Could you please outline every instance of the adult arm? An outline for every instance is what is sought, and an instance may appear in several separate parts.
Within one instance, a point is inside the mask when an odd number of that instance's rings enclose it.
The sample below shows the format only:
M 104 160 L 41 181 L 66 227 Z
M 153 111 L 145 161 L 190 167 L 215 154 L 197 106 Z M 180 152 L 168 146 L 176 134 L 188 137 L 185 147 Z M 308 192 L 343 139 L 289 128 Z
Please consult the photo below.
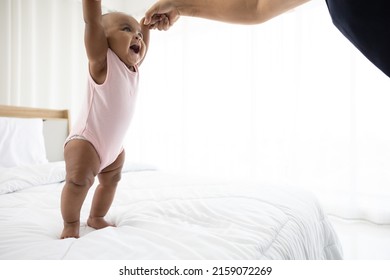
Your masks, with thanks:
M 239 24 L 257 24 L 262 23 L 291 9 L 309 1 L 310 0 L 160 0 L 153 5 L 145 14 L 145 24 L 149 24 L 153 27 L 159 27 L 159 29 L 167 29 L 181 16 L 197 17 L 230 23 Z M 160 20 L 160 15 L 166 15 L 169 20 L 168 24 Z

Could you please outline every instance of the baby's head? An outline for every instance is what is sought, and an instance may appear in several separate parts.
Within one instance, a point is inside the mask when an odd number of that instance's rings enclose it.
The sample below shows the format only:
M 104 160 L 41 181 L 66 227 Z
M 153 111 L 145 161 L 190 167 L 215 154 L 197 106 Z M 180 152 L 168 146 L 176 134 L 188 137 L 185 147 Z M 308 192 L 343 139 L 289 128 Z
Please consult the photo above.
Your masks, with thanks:
M 103 25 L 109 46 L 110 49 L 129 67 L 137 65 L 144 57 L 146 53 L 146 46 L 143 40 L 143 36 L 140 23 L 133 17 L 124 13 L 118 12 L 111 12 L 103 15 L 102 20 Z

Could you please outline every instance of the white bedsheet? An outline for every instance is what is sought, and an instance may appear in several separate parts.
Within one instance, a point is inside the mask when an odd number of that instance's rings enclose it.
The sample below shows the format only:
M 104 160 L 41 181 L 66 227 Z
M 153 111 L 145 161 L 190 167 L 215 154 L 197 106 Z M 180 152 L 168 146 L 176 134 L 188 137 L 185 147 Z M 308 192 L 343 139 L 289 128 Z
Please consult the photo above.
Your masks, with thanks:
M 0 259 L 111 259 L 115 260 L 122 259 L 210 259 L 338 259 L 342 258 L 341 246 L 331 224 L 315 198 L 309 193 L 295 189 L 257 185 L 252 183 L 214 181 L 207 179 L 192 178 L 155 171 L 131 171 L 123 174 L 114 202 L 106 219 L 117 225 L 97 231 L 88 227 L 85 222 L 88 216 L 93 190 L 91 189 L 83 206 L 81 216 L 81 238 L 63 240 L 59 239 L 62 228 L 62 220 L 60 212 L 60 196 L 63 183 L 58 183 L 32 186 L 10 193 L 0 195 Z

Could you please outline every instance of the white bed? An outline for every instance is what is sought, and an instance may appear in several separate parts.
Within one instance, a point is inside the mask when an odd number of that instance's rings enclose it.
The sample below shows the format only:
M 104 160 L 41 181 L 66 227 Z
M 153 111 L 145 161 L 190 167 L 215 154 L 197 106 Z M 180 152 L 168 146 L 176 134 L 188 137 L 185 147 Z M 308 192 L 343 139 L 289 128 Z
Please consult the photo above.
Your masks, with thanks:
M 59 204 L 65 174 L 63 161 L 57 160 L 25 166 L 4 167 L 0 169 L 0 259 L 89 259 L 135 259 L 139 260 L 174 259 L 235 260 L 252 259 L 342 259 L 342 250 L 338 238 L 330 222 L 316 199 L 308 192 L 297 189 L 261 185 L 247 182 L 231 182 L 166 173 L 141 164 L 127 164 L 114 201 L 107 218 L 117 225 L 100 230 L 90 229 L 85 223 L 90 206 L 93 188 L 89 193 L 82 209 L 81 218 L 81 238 L 59 240 L 62 227 L 62 221 Z M 10 116 L 4 106 L 0 106 L 0 116 Z M 45 138 L 50 134 L 51 129 L 45 132 Z

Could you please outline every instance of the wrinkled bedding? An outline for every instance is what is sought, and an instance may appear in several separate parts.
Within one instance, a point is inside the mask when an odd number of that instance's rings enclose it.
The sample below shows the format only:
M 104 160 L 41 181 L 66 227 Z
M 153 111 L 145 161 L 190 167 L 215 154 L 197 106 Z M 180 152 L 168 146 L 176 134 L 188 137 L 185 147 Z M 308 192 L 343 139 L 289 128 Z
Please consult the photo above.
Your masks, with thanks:
M 167 173 L 137 166 L 128 167 L 123 174 L 115 199 L 106 218 L 117 226 L 94 230 L 86 225 L 93 192 L 96 184 L 92 187 L 83 206 L 81 216 L 81 238 L 59 240 L 62 229 L 62 220 L 60 210 L 60 197 L 65 174 L 63 162 L 58 162 L 39 167 L 21 170 L 0 170 L 0 259 L 75 259 L 110 259 L 114 260 L 127 259 L 139 260 L 178 259 L 230 260 L 259 259 L 342 259 L 342 250 L 338 238 L 331 224 L 315 197 L 308 192 L 297 189 L 262 185 L 246 182 L 227 182 Z

